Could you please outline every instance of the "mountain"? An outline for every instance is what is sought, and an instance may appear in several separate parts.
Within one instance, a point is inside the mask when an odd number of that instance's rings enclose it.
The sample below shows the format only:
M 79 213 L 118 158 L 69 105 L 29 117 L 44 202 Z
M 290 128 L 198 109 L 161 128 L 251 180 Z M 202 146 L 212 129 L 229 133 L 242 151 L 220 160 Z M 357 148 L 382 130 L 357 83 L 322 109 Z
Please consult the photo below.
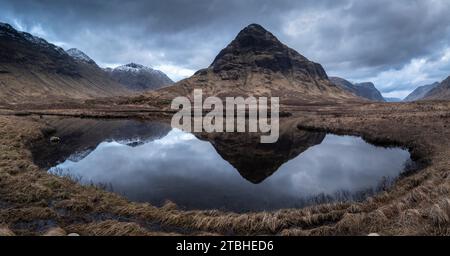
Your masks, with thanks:
M 403 101 L 408 102 L 419 100 L 423 98 L 427 93 L 438 86 L 439 86 L 440 83 L 439 82 L 435 82 L 435 83 L 418 87 L 404 99 L 403 100 Z
M 71 48 L 71 49 L 66 50 L 67 54 L 77 61 L 97 66 L 97 65 L 94 60 L 93 61 L 90 57 L 80 50 L 75 48 Z
M 426 100 L 450 100 L 450 76 L 449 76 L 437 86 L 431 90 L 425 95 L 423 99 Z
M 376 101 L 384 102 L 385 101 L 382 95 L 378 89 L 376 89 L 375 85 L 371 82 L 366 82 L 362 83 L 356 83 L 355 86 L 359 89 L 357 90 L 361 93 L 362 97 L 370 99 Z
M 105 69 L 105 70 L 109 75 L 112 79 L 124 85 L 129 89 L 135 91 L 153 90 L 167 86 L 173 84 L 173 81 L 164 73 L 158 70 L 155 70 L 149 67 L 146 67 L 139 64 L 131 63 L 113 69 L 109 68 Z
M 279 96 L 281 102 L 287 104 L 295 104 L 299 102 L 331 102 L 360 99 L 330 82 L 324 69 L 320 64 L 313 62 L 282 43 L 272 34 L 259 25 L 251 24 L 239 32 L 235 39 L 219 53 L 209 67 L 198 71 L 191 77 L 181 81 L 172 86 L 157 91 L 157 98 L 172 98 L 179 95 L 192 96 L 192 90 L 200 87 L 205 95 L 212 96 L 224 97 L 231 96 Z
M 59 101 L 65 99 L 85 99 L 99 97 L 123 95 L 129 95 L 131 92 L 121 85 L 109 78 L 106 73 L 95 65 L 76 60 L 61 48 L 50 43 L 43 39 L 24 32 L 20 32 L 16 30 L 8 24 L 0 23 L 0 101 L 8 103 L 45 102 L 50 102 Z
M 376 88 L 373 83 L 369 82 L 362 83 L 358 83 L 354 84 L 342 78 L 336 77 L 330 77 L 330 81 L 344 89 L 355 94 L 356 95 L 373 101 L 377 101 L 384 102 L 385 100 L 381 94 Z
M 401 102 L 402 100 L 403 99 L 391 97 L 384 97 L 385 101 L 388 102 Z

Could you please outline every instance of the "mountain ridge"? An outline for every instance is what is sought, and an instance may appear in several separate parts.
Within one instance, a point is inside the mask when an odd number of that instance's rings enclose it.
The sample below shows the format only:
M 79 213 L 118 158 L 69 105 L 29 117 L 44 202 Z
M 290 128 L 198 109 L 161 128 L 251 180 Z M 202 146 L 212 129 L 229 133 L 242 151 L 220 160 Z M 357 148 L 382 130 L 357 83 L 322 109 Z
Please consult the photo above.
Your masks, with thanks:
M 112 79 L 124 85 L 129 89 L 134 91 L 138 91 L 153 90 L 168 86 L 174 83 L 166 74 L 161 71 L 153 69 L 153 68 L 138 64 L 132 62 L 115 68 L 108 68 L 104 69 Z
M 94 60 L 93 60 L 86 54 L 82 51 L 76 48 L 71 48 L 67 50 L 66 49 L 66 53 L 74 59 L 78 61 L 93 65 L 98 66 Z
M 358 96 L 374 101 L 384 102 L 386 101 L 382 95 L 372 82 L 356 83 L 352 83 L 347 80 L 344 79 L 339 77 L 329 77 L 330 81 L 341 87 L 346 90 Z
M 439 86 L 440 83 L 438 82 L 434 82 L 436 83 L 420 86 L 418 87 L 406 97 L 403 100 L 403 101 L 408 102 L 419 100 L 425 97 L 426 94 L 431 90 L 438 86 Z
M 423 100 L 450 100 L 450 76 L 449 76 L 439 84 L 439 85 L 432 89 L 428 92 L 426 94 L 423 98 Z
M 25 32 L 16 31 L 11 25 L 4 23 L 0 23 L 0 97 L 3 102 L 12 103 L 41 102 L 55 102 L 63 100 L 80 99 L 87 99 L 103 97 L 110 97 L 124 95 L 131 95 L 130 91 L 121 85 L 110 79 L 101 69 L 96 66 L 77 61 L 61 48 L 42 39 Z

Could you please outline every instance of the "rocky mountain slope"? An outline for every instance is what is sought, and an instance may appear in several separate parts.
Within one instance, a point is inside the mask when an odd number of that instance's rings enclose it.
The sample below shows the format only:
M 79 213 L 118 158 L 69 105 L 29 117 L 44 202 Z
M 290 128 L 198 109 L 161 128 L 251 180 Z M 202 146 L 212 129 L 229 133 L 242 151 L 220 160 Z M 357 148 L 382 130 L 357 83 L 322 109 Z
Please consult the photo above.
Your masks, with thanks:
M 90 57 L 80 50 L 75 48 L 71 48 L 71 49 L 66 50 L 67 54 L 77 61 L 97 66 L 97 65 L 94 60 L 93 61 Z
M 437 86 L 431 90 L 425 95 L 423 99 L 426 100 L 450 100 L 450 76 L 449 76 Z
M 152 90 L 164 87 L 173 84 L 173 81 L 164 73 L 158 70 L 153 69 L 139 64 L 132 63 L 112 69 L 110 68 L 104 69 L 109 75 L 112 79 L 124 85 L 129 89 L 135 91 L 139 91 Z
M 295 104 L 300 102 L 319 103 L 349 100 L 359 100 L 359 98 L 330 82 L 326 73 L 320 64 L 314 63 L 282 43 L 272 34 L 259 25 L 251 24 L 242 30 L 230 44 L 220 52 L 209 67 L 198 71 L 191 77 L 181 81 L 172 86 L 158 91 L 158 98 L 164 97 L 169 98 L 179 95 L 185 95 L 192 96 L 192 89 L 201 88 L 204 94 L 221 97 L 232 96 L 279 96 L 281 102 L 287 104 Z
M 0 100 L 4 103 L 49 102 L 67 99 L 83 99 L 123 95 L 129 95 L 130 91 L 123 86 L 109 78 L 101 69 L 94 65 L 80 61 L 70 55 L 61 48 L 50 43 L 41 38 L 36 37 L 28 33 L 18 31 L 8 24 L 0 23 Z M 76 51 L 68 51 L 72 54 Z
M 336 77 L 329 77 L 330 81 L 344 89 L 358 96 L 374 101 L 384 102 L 385 100 L 381 94 L 376 88 L 373 83 L 369 82 L 362 83 L 358 83 L 354 84 L 342 78 Z
M 435 83 L 427 85 L 421 86 L 417 88 L 404 99 L 403 100 L 403 101 L 408 102 L 419 100 L 425 97 L 426 94 L 431 90 L 435 88 L 440 84 L 439 82 L 435 82 Z

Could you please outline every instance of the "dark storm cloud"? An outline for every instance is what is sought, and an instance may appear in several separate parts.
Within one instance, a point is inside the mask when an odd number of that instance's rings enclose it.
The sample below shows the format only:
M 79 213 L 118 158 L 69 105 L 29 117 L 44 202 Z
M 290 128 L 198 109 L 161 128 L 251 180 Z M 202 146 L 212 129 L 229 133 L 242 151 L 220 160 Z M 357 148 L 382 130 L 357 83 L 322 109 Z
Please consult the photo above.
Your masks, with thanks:
M 360 81 L 372 78 L 384 92 L 393 92 L 397 87 L 401 90 L 409 90 L 421 83 L 445 78 L 445 74 L 450 74 L 448 60 L 444 55 L 448 53 L 450 37 L 450 3 L 445 0 L 427 0 L 419 1 L 409 0 L 391 1 L 386 0 L 300 1 L 236 0 L 228 1 L 210 0 L 130 1 L 12 1 L 0 0 L 0 19 L 29 31 L 40 34 L 51 41 L 67 47 L 77 47 L 84 51 L 101 64 L 121 64 L 133 61 L 162 68 L 174 77 L 178 78 L 190 73 L 184 69 L 195 70 L 208 66 L 216 54 L 245 26 L 251 23 L 259 23 L 271 31 L 284 42 L 314 61 L 322 63 L 330 74 L 337 75 Z

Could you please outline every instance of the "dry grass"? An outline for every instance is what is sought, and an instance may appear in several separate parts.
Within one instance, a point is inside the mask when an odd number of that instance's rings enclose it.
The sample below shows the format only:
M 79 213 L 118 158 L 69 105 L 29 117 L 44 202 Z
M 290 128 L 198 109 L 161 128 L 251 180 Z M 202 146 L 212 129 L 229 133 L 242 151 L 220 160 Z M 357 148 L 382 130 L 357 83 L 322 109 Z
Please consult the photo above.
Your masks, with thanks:
M 33 164 L 27 143 L 42 136 L 45 125 L 34 116 L 0 116 L 0 224 L 0 234 L 33 235 L 75 233 L 83 235 L 166 235 L 183 234 L 206 235 L 216 234 L 223 235 L 364 235 L 371 233 L 386 235 L 448 235 L 450 224 L 450 178 L 449 174 L 450 162 L 450 136 L 449 121 L 450 103 L 417 103 L 413 104 L 391 104 L 290 106 L 283 109 L 293 114 L 290 120 L 294 120 L 302 127 L 330 131 L 335 133 L 358 134 L 371 141 L 386 144 L 402 145 L 410 149 L 412 156 L 422 166 L 421 170 L 404 176 L 389 190 L 358 203 L 339 203 L 319 205 L 300 209 L 288 209 L 271 212 L 261 212 L 240 214 L 216 211 L 183 211 L 170 202 L 159 208 L 147 204 L 130 202 L 119 196 L 91 186 L 81 186 L 68 179 L 50 175 Z M 72 110 L 51 110 L 56 113 L 83 113 L 82 109 Z M 94 114 L 92 108 L 89 113 L 101 116 L 105 109 Z M 113 110 L 108 115 L 115 115 Z
M 15 236 L 14 232 L 9 229 L 10 228 L 4 227 L 0 227 L 0 236 Z
M 62 228 L 58 227 L 55 227 L 51 228 L 44 233 L 43 236 L 66 236 L 67 234 Z
M 163 235 L 177 235 L 173 233 L 151 232 L 136 223 L 130 222 L 121 222 L 113 220 L 107 220 L 93 223 L 85 224 L 77 224 L 67 227 L 67 229 L 72 231 L 81 235 L 108 236 L 140 236 Z

